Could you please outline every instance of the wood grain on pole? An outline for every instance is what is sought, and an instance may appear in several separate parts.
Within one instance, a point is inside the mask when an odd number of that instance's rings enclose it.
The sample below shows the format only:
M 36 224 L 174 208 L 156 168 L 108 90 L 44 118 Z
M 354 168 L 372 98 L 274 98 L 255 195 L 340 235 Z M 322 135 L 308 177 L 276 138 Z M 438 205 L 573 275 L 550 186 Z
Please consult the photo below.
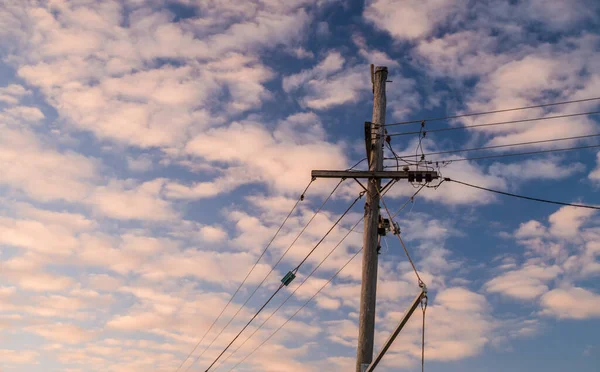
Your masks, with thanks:
M 357 352 L 356 372 L 360 372 L 363 364 L 369 365 L 373 358 L 376 305 L 376 296 L 378 261 L 377 248 L 378 244 L 379 198 L 377 190 L 380 186 L 380 179 L 370 179 L 368 186 L 368 191 L 366 199 L 365 210 L 363 245 L 362 278 L 359 323 L 359 332 Z M 378 66 L 375 70 L 374 77 L 374 100 L 372 121 L 373 125 L 373 131 L 369 171 L 383 171 L 383 153 L 384 127 L 386 116 L 386 93 L 387 67 Z

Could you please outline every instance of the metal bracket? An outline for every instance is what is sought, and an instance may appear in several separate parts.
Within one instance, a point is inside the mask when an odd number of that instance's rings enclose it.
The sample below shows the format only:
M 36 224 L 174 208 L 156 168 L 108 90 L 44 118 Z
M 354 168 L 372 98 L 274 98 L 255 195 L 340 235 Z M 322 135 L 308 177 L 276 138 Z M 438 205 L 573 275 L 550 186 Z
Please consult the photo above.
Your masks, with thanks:
M 366 193 L 368 193 L 368 189 L 366 188 L 365 187 L 357 178 L 353 178 L 362 188 Z
M 367 368 L 363 370 L 361 364 L 361 370 L 364 372 L 370 372 L 374 371 L 375 367 L 379 364 L 383 357 L 407 322 L 417 308 L 421 302 L 422 298 L 427 295 L 427 287 L 423 284 L 419 293 L 414 299 L 409 308 L 405 313 L 396 328 L 392 333 L 384 344 L 382 348 L 372 362 Z

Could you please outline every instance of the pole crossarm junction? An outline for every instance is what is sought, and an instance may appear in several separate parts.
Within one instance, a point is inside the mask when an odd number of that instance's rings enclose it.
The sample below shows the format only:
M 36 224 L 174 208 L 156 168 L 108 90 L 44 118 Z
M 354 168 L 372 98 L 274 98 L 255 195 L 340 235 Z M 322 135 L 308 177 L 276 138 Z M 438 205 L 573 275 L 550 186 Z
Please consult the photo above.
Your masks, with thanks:
M 414 179 L 418 182 L 422 182 L 419 180 L 429 180 L 438 179 L 440 175 L 435 171 L 348 171 L 326 170 L 313 170 L 311 174 L 313 178 L 347 178 L 380 179 Z
M 382 359 L 385 354 L 391 346 L 398 335 L 410 318 L 421 302 L 422 298 L 427 296 L 427 288 L 423 285 L 419 294 L 415 297 L 410 306 L 406 311 L 396 328 L 389 337 L 378 354 L 370 365 L 364 365 L 363 372 L 373 372 Z

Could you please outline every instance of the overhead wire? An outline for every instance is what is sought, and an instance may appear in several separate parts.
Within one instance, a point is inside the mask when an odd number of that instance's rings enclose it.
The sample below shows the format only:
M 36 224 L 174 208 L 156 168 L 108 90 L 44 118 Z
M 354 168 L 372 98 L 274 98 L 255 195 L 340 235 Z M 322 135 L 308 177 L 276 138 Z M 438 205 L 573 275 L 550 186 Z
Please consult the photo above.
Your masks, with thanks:
M 364 249 L 361 247 L 329 280 L 323 284 L 319 290 L 310 298 L 293 314 L 261 343 L 227 372 L 233 371 L 238 366 L 248 359 L 251 356 L 274 336 L 317 296 L 328 284 L 332 282 L 334 278 L 340 274 L 360 252 Z M 419 193 L 424 188 L 422 187 L 414 193 L 396 212 L 393 216 L 397 216 Z M 363 221 L 362 217 L 348 232 L 342 239 L 342 240 L 338 245 L 342 243 L 345 238 Z M 389 189 L 381 193 L 384 196 Z
M 319 294 L 320 294 L 325 287 L 332 282 L 334 278 L 338 276 L 352 261 L 360 252 L 364 249 L 361 247 L 357 252 L 353 254 L 350 258 L 335 274 L 330 277 L 328 281 L 324 283 L 314 295 L 310 298 L 293 314 L 272 333 L 260 344 L 241 360 L 228 371 L 229 372 L 233 371 L 234 369 L 246 360 L 252 355 L 261 347 L 265 344 L 286 325 L 302 310 Z
M 278 311 L 282 308 L 309 279 L 338 248 L 363 220 L 363 218 L 361 218 L 351 227 L 341 239 L 330 251 L 312 271 L 308 274 L 300 284 L 288 296 L 248 337 L 225 359 L 223 361 L 222 366 L 230 358 L 250 340 Z
M 467 125 L 454 127 L 447 127 L 431 129 L 426 132 L 429 133 L 433 133 L 450 131 L 461 130 L 472 128 L 486 127 L 491 126 L 496 126 L 512 124 L 524 123 L 547 120 L 565 118 L 571 117 L 592 115 L 599 114 L 600 111 L 591 111 L 589 112 L 585 112 L 550 116 L 534 118 L 513 120 L 507 121 L 488 123 L 471 125 Z M 409 132 L 404 132 L 387 134 L 391 137 L 396 136 L 414 135 L 420 133 L 420 131 L 413 131 Z
M 218 338 L 232 322 L 266 281 L 269 276 L 283 259 L 315 218 L 330 199 L 339 187 L 344 182 L 343 178 L 333 189 L 324 200 L 309 220 L 304 226 L 292 242 L 287 248 L 270 270 L 247 298 L 228 322 L 213 339 L 187 368 L 184 372 L 187 372 L 204 354 L 214 343 Z M 277 235 L 283 226 L 283 223 L 277 232 Z M 299 199 L 304 199 L 304 192 Z M 274 236 L 269 245 L 274 241 L 275 237 Z M 289 214 L 285 221 L 288 219 L 291 214 Z
M 356 203 L 361 199 L 365 192 L 361 192 L 359 195 L 342 214 L 325 234 L 294 269 L 289 272 L 294 274 L 296 274 L 301 267 L 308 259 L 339 223 L 349 212 Z M 283 281 L 277 289 L 244 326 L 229 343 L 214 360 L 205 371 L 208 372 L 221 357 L 239 337 L 252 322 L 270 302 L 285 285 Z
M 595 148 L 599 148 L 600 145 L 587 145 L 583 146 L 544 150 L 538 150 L 525 152 L 521 152 L 505 154 L 491 155 L 487 155 L 475 157 L 469 157 L 453 159 L 435 159 L 426 161 L 430 164 L 443 163 L 450 164 L 455 162 L 466 161 L 476 161 L 481 160 L 502 158 L 507 157 L 522 156 L 549 153 L 569 151 L 579 150 L 586 149 Z
M 547 143 L 562 141 L 582 139 L 588 138 L 599 137 L 600 133 L 584 135 L 568 137 L 564 137 L 552 139 L 540 140 L 524 142 L 508 144 L 487 146 L 471 148 L 441 151 L 425 153 L 425 156 L 459 153 L 466 152 L 475 151 L 479 151 L 491 149 L 506 148 L 506 147 L 521 146 L 536 144 Z M 406 155 L 398 157 L 401 158 L 399 159 L 412 157 L 412 155 Z
M 425 186 L 425 184 L 423 184 L 397 211 L 392 215 L 392 218 L 394 218 L 403 210 L 404 210 L 409 203 L 414 202 L 414 199 L 420 192 Z
M 346 169 L 346 171 L 348 171 L 352 170 L 362 163 L 363 161 L 367 160 L 367 157 L 364 157 L 355 164 L 349 168 Z
M 246 282 L 261 260 L 290 217 L 296 209 L 300 202 L 304 200 L 307 191 L 315 180 L 313 177 L 302 193 L 280 225 L 271 239 L 261 253 L 241 283 L 234 292 L 215 320 L 212 323 L 202 337 L 196 344 L 192 350 L 181 363 L 174 372 L 179 371 L 185 363 L 192 355 L 203 341 L 221 317 L 232 302 L 234 298 Z
M 385 126 L 392 126 L 414 124 L 419 123 L 423 121 L 431 122 L 432 121 L 439 121 L 448 120 L 466 117 L 492 114 L 524 110 L 531 109 L 548 107 L 568 104 L 585 102 L 597 100 L 600 100 L 600 97 L 593 97 L 591 98 L 581 99 L 543 104 L 528 106 L 512 108 L 481 112 L 472 113 L 468 113 L 450 116 L 441 117 L 425 119 L 413 120 L 400 122 L 385 124 Z
M 497 190 L 475 185 L 460 181 L 448 178 L 445 178 L 445 181 L 454 182 L 466 186 L 490 192 L 504 195 L 528 200 L 558 205 L 575 207 L 591 209 L 600 210 L 600 206 L 596 206 L 583 204 L 569 203 L 538 198 L 515 194 Z

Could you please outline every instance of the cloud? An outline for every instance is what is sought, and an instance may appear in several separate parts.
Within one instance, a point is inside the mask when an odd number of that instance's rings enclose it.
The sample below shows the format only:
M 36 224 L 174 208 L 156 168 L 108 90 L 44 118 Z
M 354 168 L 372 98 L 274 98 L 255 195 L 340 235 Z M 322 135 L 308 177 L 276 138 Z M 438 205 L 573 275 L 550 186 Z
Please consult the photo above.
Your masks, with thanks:
M 576 173 L 581 172 L 586 169 L 583 163 L 573 163 L 561 165 L 558 159 L 531 159 L 520 162 L 508 163 L 493 163 L 488 169 L 491 174 L 517 181 L 521 181 L 545 179 L 555 180 L 569 177 Z
M 177 193 L 197 195 L 216 195 L 215 187 L 223 183 L 237 186 L 234 178 L 240 176 L 241 180 L 265 183 L 273 190 L 286 193 L 299 191 L 297 186 L 309 179 L 311 170 L 316 168 L 335 169 L 342 169 L 347 165 L 342 146 L 326 142 L 320 120 L 314 113 L 298 113 L 290 116 L 279 122 L 275 129 L 269 132 L 260 122 L 248 120 L 234 123 L 228 126 L 209 130 L 193 138 L 186 147 L 187 153 L 212 163 L 227 165 L 234 168 L 227 177 L 215 180 L 216 184 L 206 183 L 197 184 L 190 189 L 170 186 L 171 194 Z
M 255 57 L 253 52 L 283 44 L 289 45 L 300 39 L 311 17 L 304 8 L 304 1 L 282 6 L 269 5 L 266 9 L 256 3 L 248 3 L 248 12 L 242 11 L 245 7 L 231 7 L 225 4 L 214 5 L 193 4 L 201 9 L 194 18 L 178 21 L 167 11 L 155 11 L 142 7 L 128 12 L 122 3 L 110 1 L 99 4 L 54 3 L 45 7 L 30 6 L 22 26 L 28 32 L 28 38 L 22 40 L 15 29 L 13 40 L 20 42 L 19 54 L 13 56 L 19 76 L 42 92 L 47 101 L 57 110 L 61 118 L 71 129 L 89 131 L 99 138 L 139 147 L 178 147 L 201 129 L 219 124 L 221 120 L 213 111 L 237 114 L 260 106 L 271 95 L 263 85 L 275 75 Z
M 558 211 L 549 216 L 550 228 L 550 233 L 557 237 L 566 238 L 571 238 L 576 236 L 579 232 L 581 227 L 595 212 L 594 210 L 581 208 L 565 207 L 561 207 Z
M 63 255 L 67 255 L 77 248 L 78 244 L 77 240 L 73 235 L 73 231 L 56 223 L 45 224 L 34 220 L 15 220 L 7 218 L 0 218 L 0 242 L 7 245 L 14 246 L 58 256 Z
M 546 227 L 542 225 L 539 221 L 532 220 L 525 223 L 521 223 L 518 229 L 515 233 L 515 237 L 520 238 L 529 238 L 542 237 L 546 235 L 547 231 Z
M 378 50 L 369 49 L 367 45 L 366 40 L 362 35 L 358 34 L 353 34 L 352 40 L 359 49 L 359 54 L 367 61 L 378 66 L 394 67 L 398 67 L 399 63 L 391 58 L 386 53 Z
M 363 93 L 369 90 L 371 85 L 368 74 L 366 72 L 366 66 L 360 66 L 343 69 L 346 61 L 338 51 L 330 51 L 324 59 L 311 69 L 304 70 L 298 73 L 287 76 L 283 78 L 283 89 L 288 93 L 294 93 L 298 91 L 301 95 L 300 102 L 303 106 L 317 110 L 326 110 L 341 105 L 357 101 Z
M 170 220 L 176 218 L 177 214 L 169 202 L 168 202 L 161 197 L 161 193 L 165 180 L 161 179 L 157 179 L 136 185 L 126 181 L 115 181 L 111 182 L 106 186 L 97 187 L 89 198 L 85 201 L 93 206 L 95 211 L 107 217 L 124 220 L 137 220 L 160 221 Z
M 11 84 L 4 87 L 0 87 L 0 101 L 10 105 L 14 105 L 18 103 L 23 97 L 31 94 L 31 92 L 22 86 L 17 84 Z
M 463 6 L 463 2 L 459 0 L 396 1 L 394 0 L 370 0 L 367 4 L 363 13 L 363 17 L 377 28 L 388 33 L 395 38 L 408 40 L 417 39 L 428 35 L 441 23 L 447 18 L 450 18 L 457 10 Z
M 52 324 L 46 324 L 27 327 L 27 331 L 37 334 L 51 341 L 69 344 L 78 344 L 89 340 L 94 336 L 94 332 L 82 328 L 73 324 L 56 323 Z
M 451 287 L 439 291 L 428 307 L 426 313 L 428 324 L 437 326 L 428 328 L 425 353 L 430 360 L 443 361 L 458 360 L 478 354 L 491 340 L 495 336 L 498 323 L 488 314 L 489 305 L 485 297 L 462 287 Z M 421 329 L 421 314 L 417 310 L 390 349 L 384 360 L 384 365 L 390 368 L 397 368 L 401 366 L 405 368 L 416 365 L 421 355 L 420 335 Z M 377 343 L 381 344 L 387 337 L 402 315 L 398 310 L 385 314 L 386 332 L 377 332 Z
M 580 287 L 574 287 L 572 288 L 558 288 L 548 292 L 541 299 L 542 309 L 542 314 L 563 319 L 584 319 L 600 317 L 600 295 Z
M 556 278 L 561 272 L 561 269 L 557 266 L 526 265 L 517 270 L 512 270 L 504 273 L 492 279 L 485 284 L 486 291 L 494 293 L 500 293 L 507 296 L 523 300 L 529 300 L 537 298 L 549 290 L 547 283 L 551 280 Z
M 0 183 L 10 186 L 14 189 L 25 193 L 32 198 L 41 201 L 62 200 L 74 201 L 83 199 L 91 189 L 91 183 L 97 176 L 97 162 L 80 154 L 68 151 L 60 152 L 42 143 L 33 133 L 26 130 L 15 130 L 0 126 L 0 172 L 4 175 Z
M 146 155 L 142 155 L 137 157 L 130 157 L 132 156 L 127 157 L 127 165 L 130 170 L 134 172 L 138 172 L 142 173 L 151 170 L 153 166 L 153 161 L 151 157 Z
M 10 364 L 29 364 L 27 365 L 37 364 L 37 358 L 39 357 L 39 353 L 34 351 L 22 350 L 18 350 L 0 349 L 0 357 L 5 363 Z
M 209 242 L 217 242 L 225 240 L 227 237 L 227 232 L 222 228 L 218 226 L 205 226 L 201 228 L 200 233 L 203 238 L 204 239 Z

